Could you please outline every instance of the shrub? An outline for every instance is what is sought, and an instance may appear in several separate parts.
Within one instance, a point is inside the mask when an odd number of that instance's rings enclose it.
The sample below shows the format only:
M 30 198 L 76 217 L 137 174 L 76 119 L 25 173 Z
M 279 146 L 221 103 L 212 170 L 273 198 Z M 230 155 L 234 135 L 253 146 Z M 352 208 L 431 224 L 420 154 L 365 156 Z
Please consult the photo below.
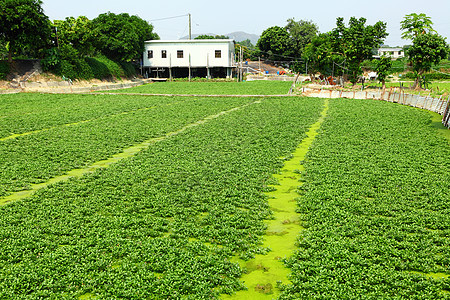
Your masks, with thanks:
M 61 60 L 59 66 L 57 69 L 57 75 L 63 76 L 72 79 L 84 79 L 88 80 L 94 78 L 92 70 L 88 64 L 80 55 L 76 49 L 69 45 L 64 45 L 60 47 L 60 52 Z
M 425 75 L 427 80 L 439 80 L 450 79 L 450 75 L 446 74 L 438 73 L 426 73 Z M 414 80 L 416 77 L 414 73 L 412 72 L 408 72 L 402 76 L 402 78 Z
M 137 73 L 136 67 L 132 63 L 126 62 L 121 62 L 120 65 L 122 68 L 126 77 L 134 77 Z
M 58 48 L 52 48 L 45 51 L 44 59 L 41 60 L 41 64 L 43 71 L 56 71 L 61 61 L 60 54 Z
M 5 61 L 1 61 L 0 64 L 0 80 L 6 80 L 7 76 L 8 75 L 10 70 L 9 65 L 9 63 Z

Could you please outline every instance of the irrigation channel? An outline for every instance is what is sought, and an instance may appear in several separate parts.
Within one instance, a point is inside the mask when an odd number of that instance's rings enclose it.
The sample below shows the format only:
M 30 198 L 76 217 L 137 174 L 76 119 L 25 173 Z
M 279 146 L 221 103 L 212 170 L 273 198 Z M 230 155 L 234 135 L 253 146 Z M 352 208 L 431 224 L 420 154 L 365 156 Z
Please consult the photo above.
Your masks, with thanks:
M 292 154 L 292 158 L 285 162 L 283 167 L 278 174 L 272 176 L 278 181 L 278 185 L 271 185 L 275 190 L 266 194 L 269 196 L 269 205 L 273 212 L 273 219 L 267 221 L 267 229 L 263 246 L 272 249 L 266 255 L 258 254 L 251 261 L 236 260 L 247 273 L 242 276 L 242 280 L 248 289 L 244 291 L 239 291 L 232 296 L 224 295 L 223 299 L 268 299 L 277 298 L 281 292 L 276 288 L 278 283 L 287 284 L 290 271 L 283 265 L 283 259 L 293 254 L 297 247 L 295 245 L 299 232 L 302 230 L 296 210 L 297 206 L 296 202 L 298 197 L 297 188 L 302 185 L 301 178 L 301 174 L 304 170 L 302 163 L 305 158 L 307 153 L 327 115 L 328 107 L 328 100 L 326 99 L 319 119 L 310 128 L 307 133 L 307 137 L 301 142 Z
M 4 205 L 10 202 L 21 200 L 32 195 L 36 191 L 56 183 L 70 179 L 72 177 L 80 177 L 85 174 L 93 172 L 97 169 L 101 168 L 105 168 L 125 158 L 131 157 L 155 143 L 181 133 L 188 129 L 205 123 L 209 121 L 220 117 L 221 116 L 246 107 L 250 105 L 260 103 L 262 100 L 257 100 L 247 104 L 229 109 L 230 110 L 223 111 L 216 114 L 205 117 L 205 118 L 189 124 L 175 131 L 170 132 L 160 137 L 150 139 L 143 142 L 124 149 L 119 153 L 112 155 L 109 159 L 98 161 L 84 168 L 76 169 L 70 171 L 63 175 L 55 177 L 43 183 L 35 184 L 31 185 L 30 189 L 13 193 L 3 198 L 0 198 L 0 205 Z M 36 132 L 43 131 L 43 129 L 23 134 L 17 136 L 29 134 Z M 63 125 L 61 126 L 69 126 L 75 124 L 76 123 Z M 81 121 L 80 123 L 89 121 Z

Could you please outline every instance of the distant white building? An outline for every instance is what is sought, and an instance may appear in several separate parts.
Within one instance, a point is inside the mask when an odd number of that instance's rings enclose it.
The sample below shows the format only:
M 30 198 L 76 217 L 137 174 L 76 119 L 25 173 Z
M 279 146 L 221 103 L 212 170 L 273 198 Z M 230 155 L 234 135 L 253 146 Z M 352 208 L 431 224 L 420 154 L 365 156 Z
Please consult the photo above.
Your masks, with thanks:
M 143 72 L 149 77 L 163 77 L 167 78 L 172 77 L 178 78 L 195 77 L 206 77 L 210 78 L 221 77 L 232 78 L 232 71 L 235 66 L 235 61 L 234 57 L 235 45 L 234 40 L 230 39 L 201 39 L 199 40 L 154 40 L 145 42 L 145 51 L 143 57 Z
M 378 58 L 379 58 L 382 56 L 391 57 L 391 59 L 396 59 L 403 58 L 405 55 L 403 48 L 379 48 L 376 56 L 373 57 Z

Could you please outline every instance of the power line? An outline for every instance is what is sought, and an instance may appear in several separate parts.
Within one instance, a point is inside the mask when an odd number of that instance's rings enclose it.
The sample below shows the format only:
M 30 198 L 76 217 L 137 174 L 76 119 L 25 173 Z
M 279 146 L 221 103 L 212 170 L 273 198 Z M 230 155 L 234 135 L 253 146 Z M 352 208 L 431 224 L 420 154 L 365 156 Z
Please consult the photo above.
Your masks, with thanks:
M 149 20 L 149 22 L 159 21 L 171 19 L 183 17 L 189 16 L 189 14 L 186 14 L 177 16 L 163 18 L 157 19 Z

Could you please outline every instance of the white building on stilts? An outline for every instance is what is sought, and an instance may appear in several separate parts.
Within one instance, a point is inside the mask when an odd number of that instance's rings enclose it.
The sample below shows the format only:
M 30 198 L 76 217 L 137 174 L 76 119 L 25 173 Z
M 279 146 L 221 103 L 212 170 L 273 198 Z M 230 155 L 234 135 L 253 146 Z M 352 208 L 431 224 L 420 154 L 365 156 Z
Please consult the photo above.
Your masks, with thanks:
M 155 78 L 189 78 L 193 77 L 212 78 L 232 78 L 235 66 L 235 44 L 233 39 L 200 39 L 198 40 L 154 40 L 145 42 L 145 50 L 143 58 L 143 73 L 146 77 Z

